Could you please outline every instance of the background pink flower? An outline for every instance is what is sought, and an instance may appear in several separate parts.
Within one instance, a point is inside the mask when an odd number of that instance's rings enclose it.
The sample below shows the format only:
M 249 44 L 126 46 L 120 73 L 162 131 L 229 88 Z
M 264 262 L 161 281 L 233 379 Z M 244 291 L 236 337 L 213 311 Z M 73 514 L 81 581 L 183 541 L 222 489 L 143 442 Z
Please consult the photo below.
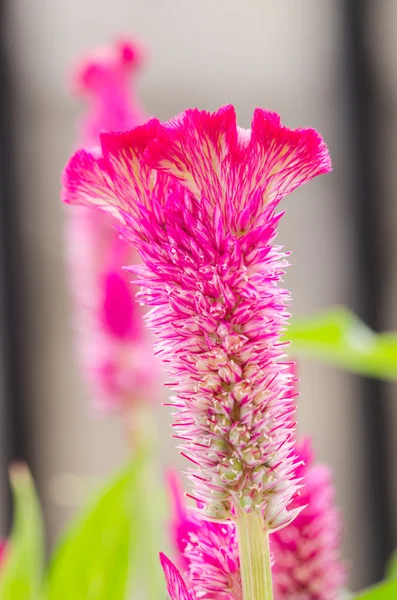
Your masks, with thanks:
M 157 392 L 157 369 L 154 361 L 151 340 L 142 322 L 142 310 L 136 302 L 134 296 L 134 289 L 130 284 L 130 275 L 123 271 L 123 266 L 135 262 L 138 258 L 129 245 L 121 239 L 110 217 L 98 211 L 83 207 L 70 207 L 67 212 L 67 254 L 74 304 L 74 319 L 77 335 L 77 347 L 86 378 L 96 404 L 107 409 L 127 407 L 139 400 L 150 400 Z M 97 51 L 84 58 L 73 74 L 73 90 L 88 102 L 88 110 L 80 122 L 80 144 L 89 147 L 99 145 L 99 133 L 104 130 L 124 130 L 132 127 L 142 120 L 143 112 L 137 101 L 133 82 L 141 64 L 142 52 L 133 42 L 123 41 Z
M 309 440 L 305 439 L 299 447 L 299 455 L 302 461 L 297 471 L 297 476 L 301 478 L 303 486 L 300 495 L 295 498 L 294 506 L 304 508 L 287 528 L 274 532 L 271 537 L 271 549 L 274 561 L 272 572 L 275 596 L 276 600 L 335 600 L 346 582 L 346 570 L 341 560 L 340 553 L 342 524 L 339 512 L 335 506 L 334 490 L 329 469 L 325 466 L 314 464 L 313 454 Z
M 73 93 L 88 102 L 88 110 L 79 123 L 80 135 L 80 140 L 86 146 L 97 146 L 99 141 L 98 136 L 101 131 L 119 131 L 128 129 L 145 120 L 145 114 L 138 101 L 135 78 L 139 73 L 143 60 L 143 51 L 137 43 L 127 40 L 118 40 L 112 45 L 99 48 L 82 59 L 76 67 L 72 75 L 71 85 Z

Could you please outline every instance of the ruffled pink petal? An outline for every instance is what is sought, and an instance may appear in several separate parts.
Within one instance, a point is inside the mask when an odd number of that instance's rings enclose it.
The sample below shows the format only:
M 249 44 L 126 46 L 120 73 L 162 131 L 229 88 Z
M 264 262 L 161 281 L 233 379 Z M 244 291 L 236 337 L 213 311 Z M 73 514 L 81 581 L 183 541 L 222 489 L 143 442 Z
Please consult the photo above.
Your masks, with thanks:
M 63 187 L 61 197 L 64 202 L 68 204 L 79 205 L 98 208 L 111 215 L 117 218 L 119 217 L 119 202 L 114 200 L 114 192 L 111 180 L 107 172 L 105 162 L 100 158 L 85 150 L 80 150 L 73 155 L 66 167 L 62 179 Z
M 145 153 L 145 163 L 174 177 L 199 198 L 205 198 L 214 206 L 218 204 L 224 212 L 241 211 L 241 222 L 234 223 L 235 228 L 245 230 L 248 225 L 246 213 L 250 213 L 251 223 L 263 209 L 266 204 L 279 201 L 284 196 L 317 175 L 328 172 L 331 168 L 328 150 L 320 135 L 312 129 L 290 129 L 282 125 L 279 116 L 275 113 L 259 109 L 254 112 L 251 132 L 237 129 L 234 108 L 227 105 L 214 113 L 189 109 L 159 128 L 156 138 Z
M 248 196 L 254 185 L 263 189 L 266 201 L 279 200 L 284 196 L 292 192 L 295 188 L 308 182 L 317 175 L 324 174 L 331 170 L 331 163 L 327 147 L 318 132 L 312 129 L 290 129 L 282 125 L 279 114 L 260 109 L 256 109 L 252 121 L 252 130 L 250 142 L 247 147 L 246 166 L 246 189 L 243 195 Z
M 199 197 L 204 196 L 214 205 L 219 202 L 224 192 L 223 185 L 226 180 L 227 161 L 230 154 L 236 147 L 237 137 L 236 114 L 233 106 L 227 105 L 213 113 L 202 111 L 196 109 L 188 110 L 164 124 L 158 130 L 155 142 L 149 147 L 145 157 L 145 162 L 157 170 L 161 170 L 173 176 L 193 193 Z
M 155 138 L 159 122 L 153 118 L 144 125 L 139 126 L 128 132 L 101 134 L 102 156 L 97 156 L 84 150 L 79 151 L 73 155 L 65 169 L 62 180 L 63 186 L 62 198 L 64 202 L 98 208 L 118 219 L 122 218 L 123 212 L 135 215 L 139 212 L 139 203 L 144 203 L 156 187 L 150 168 L 141 166 L 141 158 L 149 142 Z
M 160 553 L 160 560 L 165 576 L 168 594 L 171 600 L 196 600 L 194 593 L 189 591 L 178 570 L 172 562 L 162 553 Z

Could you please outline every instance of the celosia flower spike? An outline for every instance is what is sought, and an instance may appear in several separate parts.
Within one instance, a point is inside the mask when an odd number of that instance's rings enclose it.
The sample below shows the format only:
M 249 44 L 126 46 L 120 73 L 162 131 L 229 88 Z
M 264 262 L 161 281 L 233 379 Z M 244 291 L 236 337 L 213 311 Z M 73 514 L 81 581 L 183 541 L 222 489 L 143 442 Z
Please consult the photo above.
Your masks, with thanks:
M 175 393 L 175 433 L 183 441 L 183 453 L 195 465 L 191 475 L 195 488 L 194 494 L 209 519 L 224 521 L 233 517 L 237 505 L 247 511 L 261 511 L 268 531 L 282 527 L 293 519 L 298 510 L 288 510 L 300 483 L 295 474 L 297 464 L 293 449 L 293 381 L 286 365 L 281 337 L 287 324 L 289 294 L 278 286 L 286 266 L 284 254 L 274 243 L 279 217 L 274 211 L 282 197 L 315 176 L 330 170 L 329 156 L 321 137 L 311 129 L 291 130 L 281 125 L 278 115 L 258 109 L 254 113 L 251 132 L 237 129 L 233 107 L 227 106 L 212 114 L 191 109 L 162 126 L 153 121 L 124 134 L 105 134 L 101 136 L 103 158 L 84 152 L 77 153 L 67 167 L 64 177 L 64 196 L 67 202 L 94 205 L 118 217 L 124 237 L 137 247 L 145 265 L 131 268 L 141 288 L 140 301 L 153 307 L 146 320 L 157 336 L 157 352 L 168 367 Z

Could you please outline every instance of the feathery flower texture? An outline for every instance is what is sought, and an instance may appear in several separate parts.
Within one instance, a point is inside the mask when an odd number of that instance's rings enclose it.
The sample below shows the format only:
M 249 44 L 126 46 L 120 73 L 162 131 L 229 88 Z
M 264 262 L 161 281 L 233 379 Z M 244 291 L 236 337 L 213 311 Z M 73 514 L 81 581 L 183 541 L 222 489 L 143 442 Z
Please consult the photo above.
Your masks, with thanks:
M 330 170 L 329 155 L 321 137 L 312 129 L 291 130 L 283 126 L 277 114 L 258 109 L 254 113 L 251 132 L 237 128 L 234 107 L 226 106 L 213 113 L 191 109 L 161 126 L 155 119 L 126 133 L 105 134 L 101 136 L 102 156 L 82 151 L 73 156 L 64 173 L 64 198 L 65 202 L 94 205 L 118 218 L 124 238 L 137 248 L 144 264 L 130 267 L 141 287 L 139 299 L 152 308 L 146 319 L 157 337 L 157 352 L 167 366 L 172 379 L 175 433 L 183 444 L 183 453 L 194 464 L 191 476 L 202 515 L 212 520 L 224 521 L 233 518 L 236 508 L 261 511 L 267 530 L 275 530 L 289 523 L 300 509 L 289 509 L 298 489 L 297 464 L 293 449 L 293 381 L 286 365 L 281 337 L 287 322 L 288 293 L 278 286 L 286 265 L 284 254 L 274 243 L 279 216 L 275 214 L 278 203 L 286 195 L 315 176 Z
M 134 290 L 129 283 L 129 275 L 121 270 L 124 265 L 136 261 L 136 255 L 128 244 L 122 240 L 108 215 L 87 207 L 72 207 L 67 214 L 67 244 L 70 279 L 74 293 L 75 317 L 79 351 L 86 376 L 97 404 L 103 408 L 124 408 L 138 400 L 146 400 L 155 393 L 156 370 L 153 366 L 152 345 L 143 326 L 141 311 L 134 298 Z M 135 100 L 131 82 L 141 61 L 140 52 L 134 44 L 127 42 L 120 42 L 111 47 L 102 49 L 84 59 L 73 75 L 73 88 L 76 93 L 89 101 L 89 108 L 80 123 L 80 141 L 86 148 L 98 146 L 100 130 L 127 130 L 143 119 L 143 114 Z
M 297 453 L 302 462 L 297 473 L 304 483 L 303 492 L 295 498 L 293 506 L 302 510 L 293 522 L 270 536 L 274 593 L 276 600 L 335 600 L 345 583 L 346 572 L 340 558 L 341 530 L 340 514 L 334 505 L 334 491 L 329 470 L 325 466 L 315 464 L 310 442 L 306 437 L 297 447 Z M 184 505 L 177 479 L 173 475 L 170 480 L 174 511 L 171 527 L 171 535 L 180 568 L 186 580 L 198 598 L 208 600 L 242 600 L 240 565 L 236 528 L 233 523 L 213 523 L 201 520 Z

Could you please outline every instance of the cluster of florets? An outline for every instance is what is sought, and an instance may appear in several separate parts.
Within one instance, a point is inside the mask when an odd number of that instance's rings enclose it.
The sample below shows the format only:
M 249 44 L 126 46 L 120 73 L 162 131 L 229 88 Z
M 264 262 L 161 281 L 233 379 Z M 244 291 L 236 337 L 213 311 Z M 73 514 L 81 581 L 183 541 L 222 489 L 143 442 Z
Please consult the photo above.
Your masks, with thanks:
M 129 132 L 101 135 L 101 156 L 81 151 L 71 159 L 64 177 L 66 202 L 94 205 L 118 219 L 123 237 L 137 248 L 144 264 L 131 268 L 141 288 L 140 301 L 152 307 L 146 320 L 157 337 L 157 352 L 167 366 L 173 381 L 176 435 L 183 441 L 183 452 L 196 467 L 191 474 L 195 487 L 194 495 L 204 515 L 213 520 L 225 521 L 232 518 L 237 504 L 247 510 L 261 511 L 266 529 L 273 530 L 288 524 L 298 511 L 288 509 L 300 484 L 295 474 L 297 463 L 294 453 L 293 388 L 291 376 L 286 366 L 282 337 L 288 318 L 286 310 L 288 295 L 279 285 L 286 264 L 281 249 L 274 245 L 278 220 L 276 209 L 281 198 L 313 177 L 330 169 L 328 152 L 319 135 L 312 130 L 291 130 L 284 127 L 276 114 L 256 109 L 251 132 L 237 128 L 234 108 L 227 106 L 212 114 L 192 109 L 163 125 L 154 120 Z

